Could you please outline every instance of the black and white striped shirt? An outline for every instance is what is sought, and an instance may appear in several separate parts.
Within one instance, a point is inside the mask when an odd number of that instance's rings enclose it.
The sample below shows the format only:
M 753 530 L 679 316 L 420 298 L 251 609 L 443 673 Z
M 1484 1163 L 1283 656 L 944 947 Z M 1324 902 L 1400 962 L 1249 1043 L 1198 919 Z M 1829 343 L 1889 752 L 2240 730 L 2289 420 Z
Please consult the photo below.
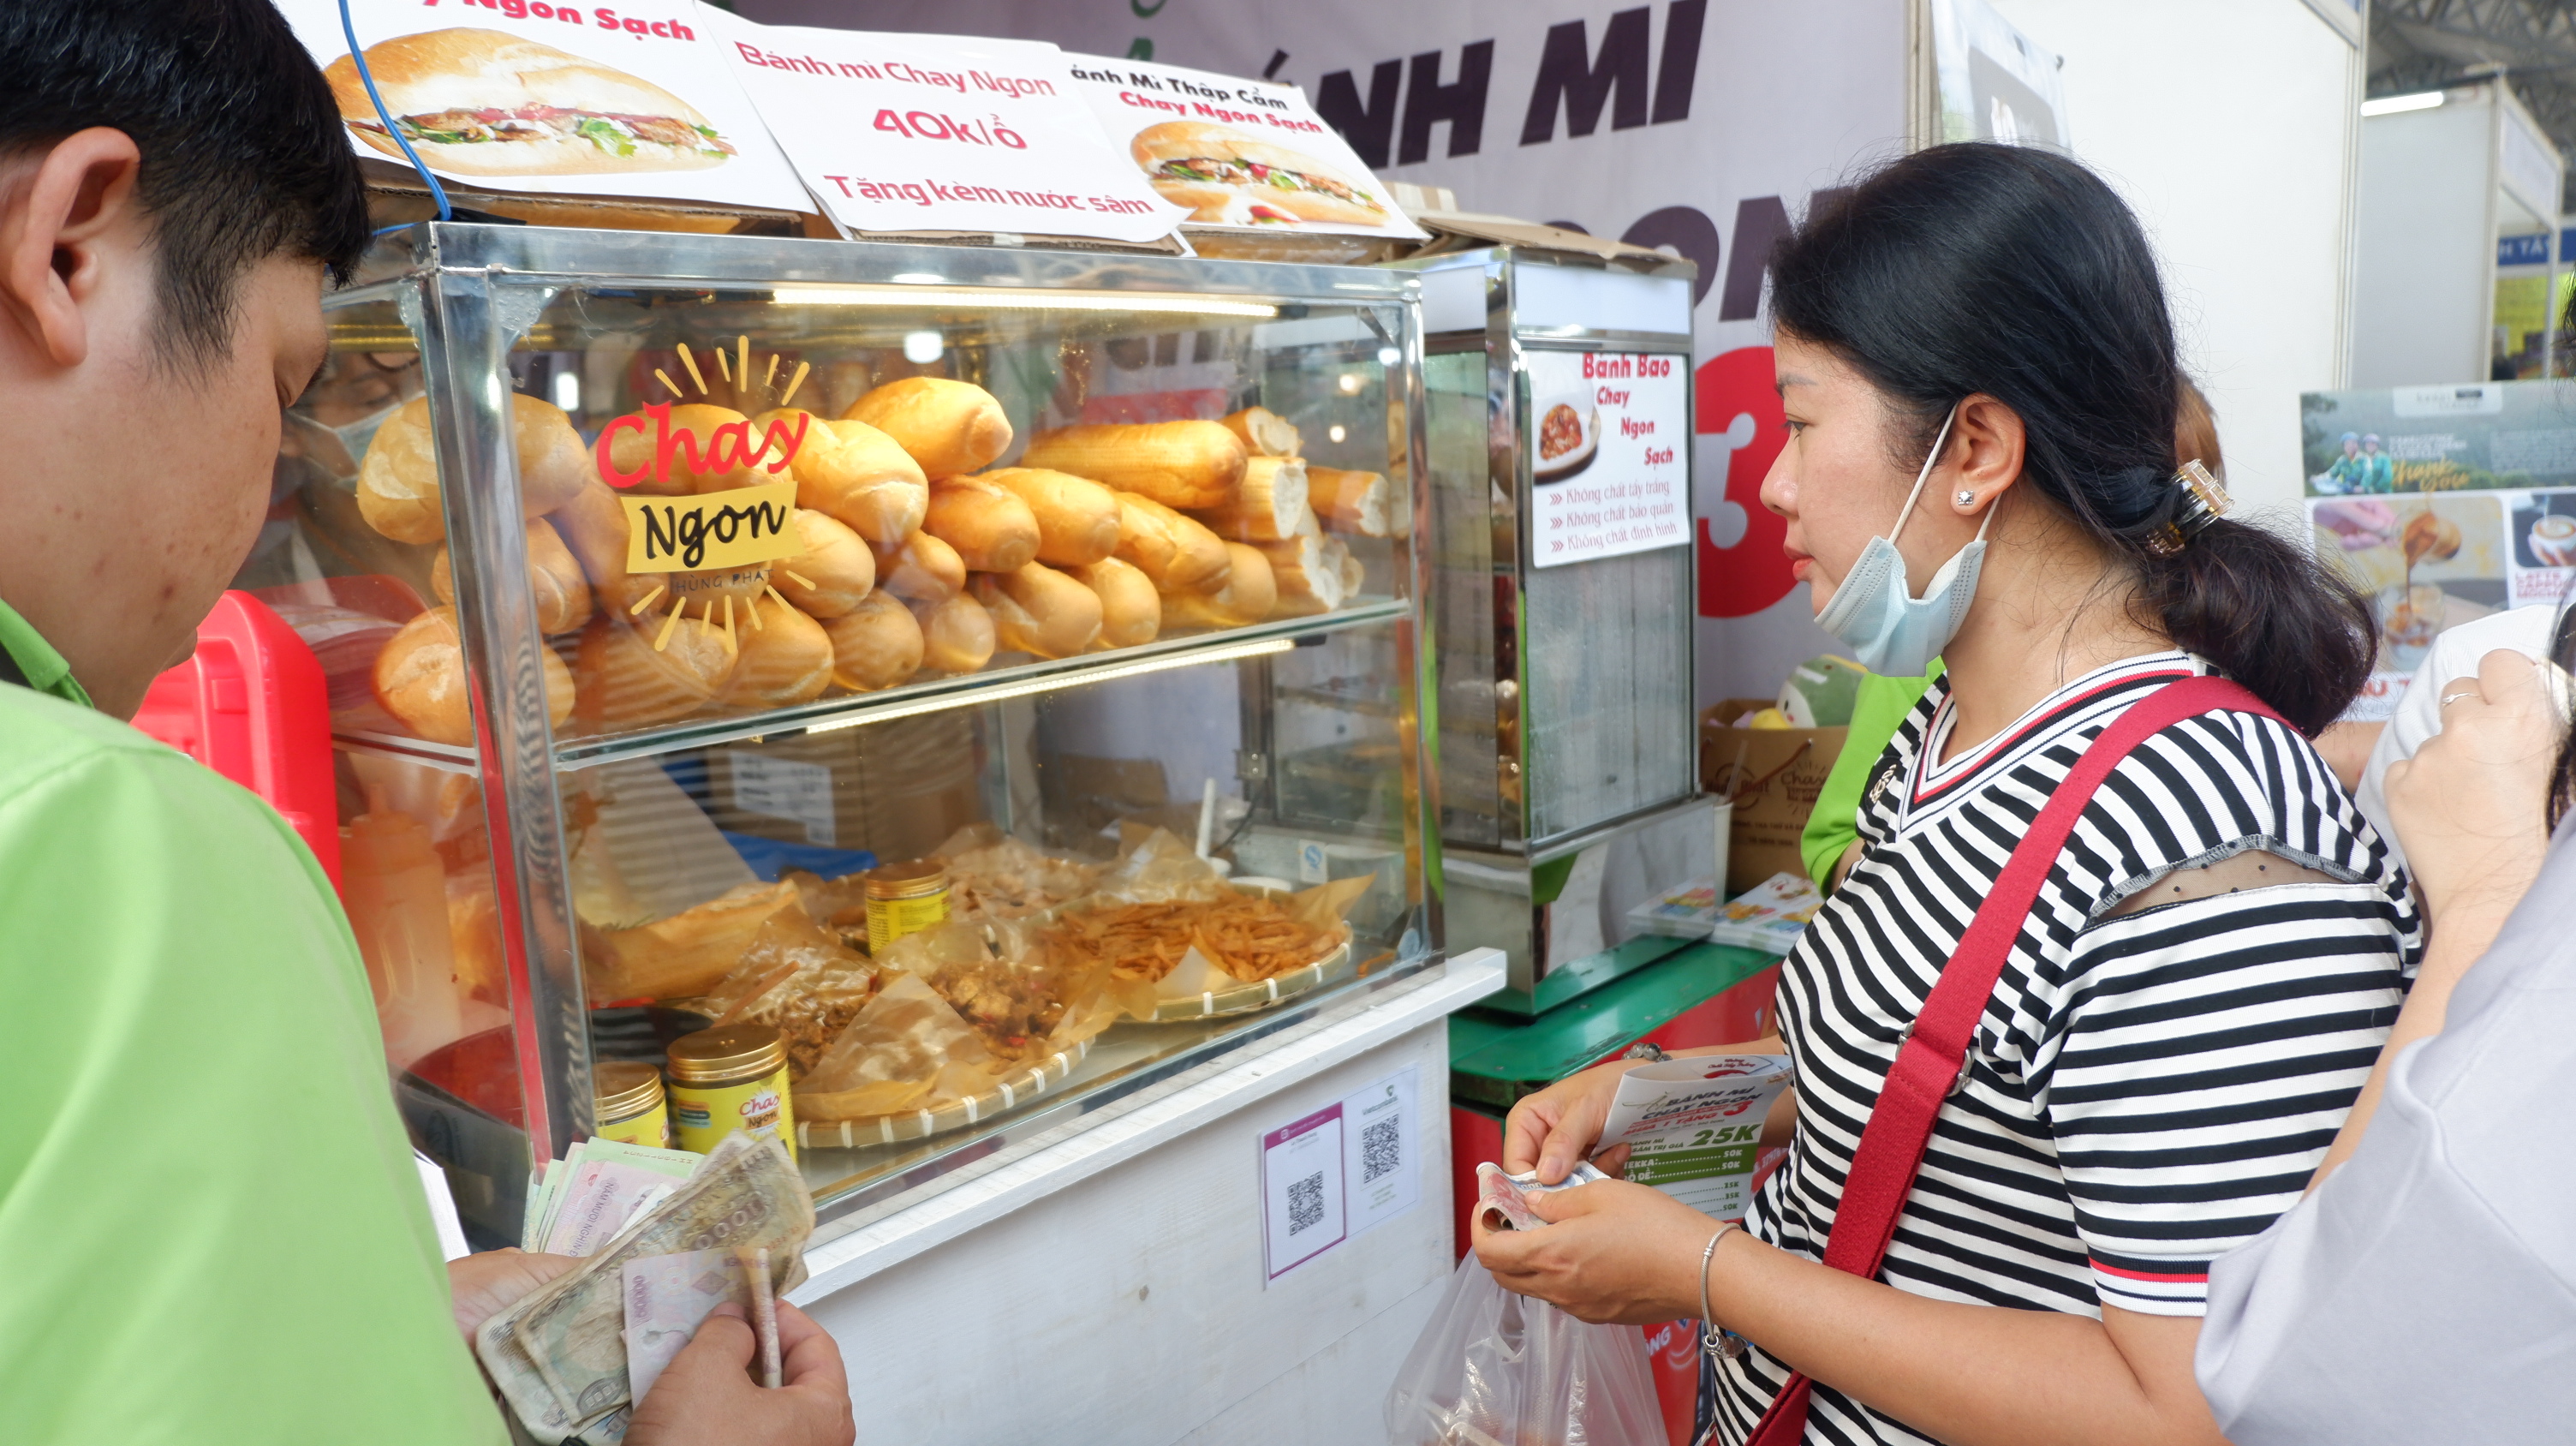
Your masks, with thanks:
M 1975 1035 L 1966 1085 L 1945 1102 L 1880 1274 L 1885 1283 L 1938 1299 L 2100 1316 L 2103 1303 L 2153 1315 L 2199 1315 L 2210 1261 L 2294 1205 L 2371 1068 L 2420 949 L 2419 924 L 2402 874 L 2313 748 L 2289 726 L 2249 714 L 2216 713 L 2168 725 L 2120 763 L 2096 793 L 2050 872 Z M 1901 728 L 1865 788 L 1857 825 L 1867 851 L 1783 964 L 1777 1009 L 1798 1082 L 1798 1128 L 1789 1161 L 1761 1189 L 1745 1224 L 1758 1239 L 1821 1260 L 1852 1154 L 1901 1039 L 2015 845 L 2087 744 L 2134 700 L 2207 664 L 2169 651 L 2118 663 L 2069 683 L 1991 741 L 1935 765 L 1954 722 L 1946 680 L 1935 684 Z M 2165 872 L 2263 849 L 2332 877 L 2105 915 Z M 1742 1442 L 1788 1372 L 1756 1347 L 1721 1370 L 1718 1440 Z M 1819 1385 L 1809 1413 L 1808 1441 L 1919 1443 L 1928 1439 Z

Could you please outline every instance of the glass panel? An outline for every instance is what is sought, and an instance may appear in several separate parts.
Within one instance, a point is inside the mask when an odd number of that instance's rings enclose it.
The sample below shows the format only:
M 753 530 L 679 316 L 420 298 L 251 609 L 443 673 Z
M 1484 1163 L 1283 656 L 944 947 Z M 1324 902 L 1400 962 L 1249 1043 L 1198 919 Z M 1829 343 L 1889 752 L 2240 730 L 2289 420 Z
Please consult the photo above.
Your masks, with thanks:
M 1504 839 L 1503 810 L 1519 811 L 1517 747 L 1497 732 L 1496 605 L 1517 569 L 1517 558 L 1506 555 L 1496 569 L 1491 481 L 1488 470 L 1487 355 L 1477 350 L 1428 356 L 1425 365 L 1435 556 L 1434 633 L 1439 649 L 1439 705 L 1442 836 L 1455 842 L 1495 846 Z
M 1684 647 L 1691 635 L 1690 557 L 1686 548 L 1663 549 L 1533 570 L 1524 585 L 1525 636 L 1551 641 L 1528 649 L 1526 668 L 1530 829 L 1534 839 L 1560 835 L 1689 795 L 1693 789 L 1690 671 Z

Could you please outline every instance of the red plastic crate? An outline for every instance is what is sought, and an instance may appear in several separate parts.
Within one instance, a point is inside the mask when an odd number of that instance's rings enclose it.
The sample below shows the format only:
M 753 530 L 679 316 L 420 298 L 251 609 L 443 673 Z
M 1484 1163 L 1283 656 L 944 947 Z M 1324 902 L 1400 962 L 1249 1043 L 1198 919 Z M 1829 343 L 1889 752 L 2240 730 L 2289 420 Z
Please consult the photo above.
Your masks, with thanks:
M 156 679 L 133 721 L 134 726 L 259 795 L 303 838 L 336 888 L 340 861 L 327 688 L 322 669 L 310 648 L 272 609 L 243 591 L 228 591 L 200 625 L 194 657 Z

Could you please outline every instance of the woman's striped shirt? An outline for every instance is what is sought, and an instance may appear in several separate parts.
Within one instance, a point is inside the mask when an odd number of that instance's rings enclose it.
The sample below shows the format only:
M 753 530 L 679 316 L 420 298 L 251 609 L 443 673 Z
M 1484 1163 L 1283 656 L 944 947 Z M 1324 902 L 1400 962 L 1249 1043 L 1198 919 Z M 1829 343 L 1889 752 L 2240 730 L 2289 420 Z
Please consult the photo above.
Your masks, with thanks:
M 2092 1315 L 2106 1303 L 2149 1314 L 2199 1315 L 2211 1259 L 2254 1235 L 2296 1201 L 2372 1066 L 2420 949 L 2419 927 L 2404 877 L 2312 747 L 2289 726 L 2251 714 L 2215 713 L 2174 723 L 2148 739 L 2105 779 L 2052 868 L 1976 1032 L 1965 1083 L 1943 1106 L 1879 1279 L 1936 1299 Z M 1954 722 L 1946 679 L 1929 690 L 1878 763 L 1859 810 L 1864 855 L 1782 966 L 1778 1015 L 1796 1072 L 1799 1126 L 1789 1160 L 1761 1190 L 1745 1223 L 1757 1238 L 1820 1260 L 1855 1146 L 1906 1030 L 2019 839 L 2087 744 L 2129 705 L 2169 680 L 2210 669 L 2186 653 L 2166 652 L 2117 663 L 2069 683 L 1991 741 L 1936 765 Z M 2162 874 L 2263 849 L 2331 877 L 2105 915 Z M 1742 1442 L 1788 1372 L 1756 1347 L 1721 1370 L 1717 1439 Z M 1913 1443 L 1929 1439 L 1820 1385 L 1810 1411 L 1807 1441 Z

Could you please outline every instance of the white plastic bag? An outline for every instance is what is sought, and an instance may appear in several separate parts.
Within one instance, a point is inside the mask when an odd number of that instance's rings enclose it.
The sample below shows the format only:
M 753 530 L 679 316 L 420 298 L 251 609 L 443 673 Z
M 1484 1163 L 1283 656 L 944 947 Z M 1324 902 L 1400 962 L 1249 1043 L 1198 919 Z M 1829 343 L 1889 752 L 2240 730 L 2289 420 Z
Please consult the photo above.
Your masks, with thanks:
M 1543 1301 L 1514 1294 L 1500 1286 L 1472 1253 L 1462 1261 L 1431 1320 L 1402 1365 L 1384 1409 L 1391 1446 L 1665 1446 L 1667 1436 L 1641 1333 L 1635 1326 L 1588 1324 Z

